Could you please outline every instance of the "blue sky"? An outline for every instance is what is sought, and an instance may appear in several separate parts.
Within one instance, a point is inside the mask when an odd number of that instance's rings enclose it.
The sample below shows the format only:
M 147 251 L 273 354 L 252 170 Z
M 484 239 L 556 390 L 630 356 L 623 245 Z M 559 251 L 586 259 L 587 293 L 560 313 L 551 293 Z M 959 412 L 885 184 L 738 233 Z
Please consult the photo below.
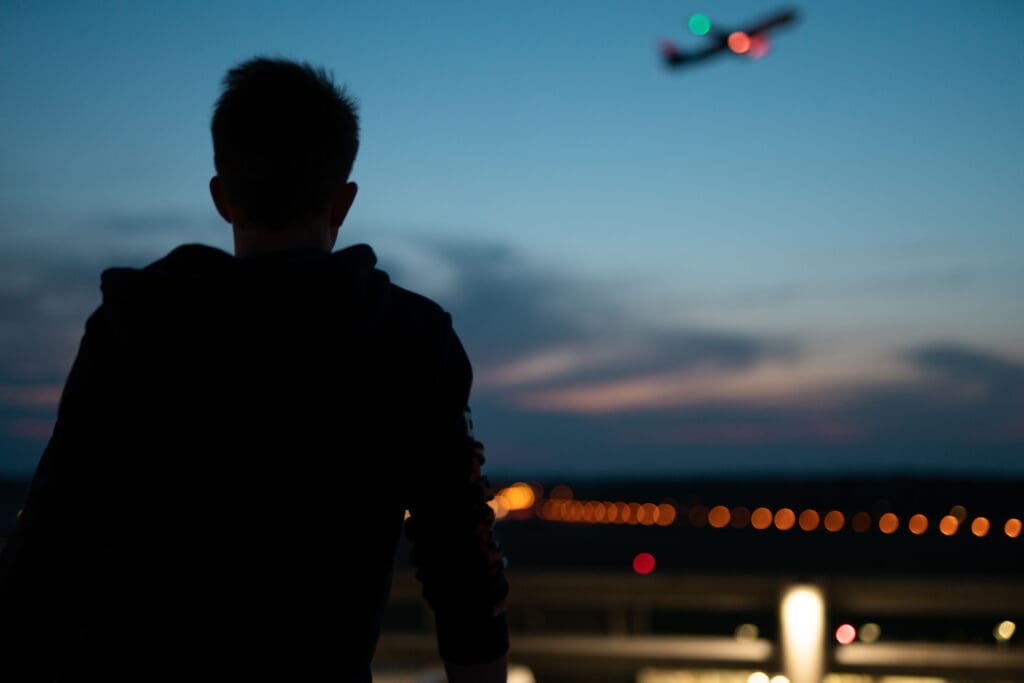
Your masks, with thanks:
M 1019 194 L 1024 184 L 1024 59 L 1019 49 L 1024 7 L 1012 1 L 766 3 L 762 1 L 625 3 L 601 2 L 274 3 L 5 3 L 0 9 L 0 227 L 0 472 L 30 472 L 39 453 L 86 315 L 99 302 L 98 272 L 107 265 L 143 265 L 182 241 L 230 247 L 229 229 L 217 219 L 205 191 L 212 167 L 208 121 L 224 70 L 255 53 L 293 57 L 328 67 L 361 103 L 363 142 L 353 175 L 361 190 L 340 241 L 371 243 L 394 279 L 434 297 L 451 311 L 476 367 L 475 411 L 495 468 L 516 473 L 728 470 L 828 471 L 869 467 L 1024 473 L 1024 268 Z M 658 39 L 700 45 L 685 29 L 688 15 L 703 11 L 716 26 L 734 27 L 790 5 L 800 11 L 800 22 L 773 35 L 773 52 L 758 62 L 729 55 L 687 71 L 669 72 L 657 60 Z

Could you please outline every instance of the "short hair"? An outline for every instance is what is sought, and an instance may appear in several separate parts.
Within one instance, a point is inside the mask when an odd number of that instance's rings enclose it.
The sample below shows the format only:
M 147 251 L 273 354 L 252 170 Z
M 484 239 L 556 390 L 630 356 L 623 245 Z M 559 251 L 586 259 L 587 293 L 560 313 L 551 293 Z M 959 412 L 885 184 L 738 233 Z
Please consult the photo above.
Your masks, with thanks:
M 228 197 L 245 218 L 261 229 L 282 229 L 298 221 L 308 220 L 324 209 L 332 192 L 348 180 L 359 145 L 357 103 L 345 90 L 334 84 L 332 76 L 322 68 L 281 58 L 255 57 L 232 68 L 223 79 L 223 91 L 216 104 L 211 125 L 215 167 Z

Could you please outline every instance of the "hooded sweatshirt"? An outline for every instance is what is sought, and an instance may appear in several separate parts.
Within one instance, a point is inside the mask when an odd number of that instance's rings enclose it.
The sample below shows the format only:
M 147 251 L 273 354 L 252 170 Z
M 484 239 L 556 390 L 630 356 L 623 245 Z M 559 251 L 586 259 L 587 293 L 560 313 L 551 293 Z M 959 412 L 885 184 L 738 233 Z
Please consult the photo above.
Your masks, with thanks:
M 484 449 L 473 435 L 468 411 L 471 367 L 447 313 L 433 301 L 392 284 L 367 244 L 327 253 L 297 250 L 241 260 L 209 246 L 186 245 L 142 269 L 111 268 L 102 275 L 103 303 L 90 318 L 63 394 L 53 435 L 41 459 L 20 520 L 0 559 L 0 664 L 3 681 L 303 680 L 368 681 L 402 525 L 413 547 L 412 561 L 434 615 L 440 655 L 448 662 L 470 664 L 492 660 L 506 652 L 504 555 L 494 536 L 489 485 L 480 472 Z

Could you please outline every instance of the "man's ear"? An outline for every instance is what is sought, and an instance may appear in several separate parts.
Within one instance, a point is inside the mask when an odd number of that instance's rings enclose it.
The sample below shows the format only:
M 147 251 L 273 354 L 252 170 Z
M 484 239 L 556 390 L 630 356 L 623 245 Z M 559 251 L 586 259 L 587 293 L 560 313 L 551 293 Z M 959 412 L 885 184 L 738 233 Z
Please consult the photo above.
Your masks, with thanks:
M 357 183 L 352 182 L 348 182 L 333 194 L 330 212 L 330 226 L 335 233 L 344 221 L 355 199 L 358 189 Z
M 209 183 L 209 189 L 214 204 L 218 212 L 225 221 L 231 224 L 234 224 L 232 213 L 227 201 L 223 184 L 218 176 L 213 176 Z

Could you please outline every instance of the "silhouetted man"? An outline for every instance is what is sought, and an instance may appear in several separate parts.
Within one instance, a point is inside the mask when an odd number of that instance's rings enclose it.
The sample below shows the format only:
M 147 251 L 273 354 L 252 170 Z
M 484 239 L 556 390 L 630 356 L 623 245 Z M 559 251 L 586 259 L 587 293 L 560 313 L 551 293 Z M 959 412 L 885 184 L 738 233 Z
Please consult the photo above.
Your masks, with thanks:
M 434 302 L 391 284 L 366 244 L 331 252 L 358 188 L 348 180 L 358 145 L 358 122 L 353 103 L 322 70 L 294 62 L 259 58 L 229 71 L 212 122 L 216 171 L 209 188 L 219 214 L 234 227 L 235 256 L 202 245 L 185 245 L 143 269 L 110 269 L 102 274 L 103 303 L 90 318 L 63 394 L 52 439 L 40 461 L 19 525 L 0 559 L 0 681 L 367 681 L 403 521 L 425 597 L 434 611 L 439 650 L 453 681 L 504 681 L 508 643 L 502 551 L 495 540 L 481 445 L 473 436 L 467 410 L 472 370 L 447 314 Z

